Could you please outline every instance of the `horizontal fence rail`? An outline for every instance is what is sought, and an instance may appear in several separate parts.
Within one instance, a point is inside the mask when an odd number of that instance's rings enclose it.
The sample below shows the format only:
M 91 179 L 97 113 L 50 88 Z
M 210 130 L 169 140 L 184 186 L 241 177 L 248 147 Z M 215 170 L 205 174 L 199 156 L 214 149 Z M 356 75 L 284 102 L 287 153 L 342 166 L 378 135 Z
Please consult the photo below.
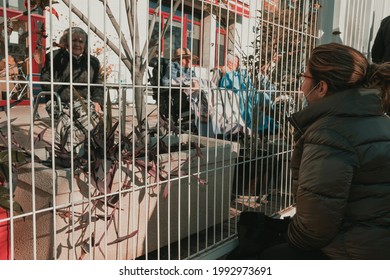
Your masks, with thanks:
M 287 120 L 290 114 L 302 108 L 299 73 L 304 71 L 306 61 L 317 40 L 317 18 L 321 8 L 316 0 L 243 1 L 235 0 L 147 0 L 31 1 L 22 6 L 20 2 L 0 0 L 1 35 L 0 56 L 1 117 L 0 132 L 0 259 L 193 259 L 236 239 L 239 213 L 253 209 L 273 216 L 295 205 L 292 195 L 289 162 L 293 147 L 293 132 Z

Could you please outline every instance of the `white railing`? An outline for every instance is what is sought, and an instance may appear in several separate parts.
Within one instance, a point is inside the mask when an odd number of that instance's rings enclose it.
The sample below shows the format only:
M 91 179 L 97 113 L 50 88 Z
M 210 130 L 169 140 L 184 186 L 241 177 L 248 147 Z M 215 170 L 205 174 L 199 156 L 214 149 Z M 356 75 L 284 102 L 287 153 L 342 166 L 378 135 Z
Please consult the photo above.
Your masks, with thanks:
M 46 7 L 31 7 L 15 7 L 1 10 L 4 45 L 1 50 L 4 61 L 0 85 L 4 93 L 1 132 L 0 206 L 8 210 L 0 212 L 0 251 L 6 252 L 0 257 L 12 259 L 175 259 L 196 258 L 235 239 L 239 212 L 249 210 L 263 211 L 270 216 L 293 206 L 289 161 L 293 146 L 292 132 L 286 117 L 300 107 L 298 73 L 303 72 L 306 58 L 315 45 L 319 6 L 316 1 L 235 1 L 197 0 L 143 1 L 63 0 Z M 192 51 L 188 59 L 194 61 L 188 79 L 174 77 L 165 68 L 173 67 L 170 61 L 182 62 L 190 53 L 183 51 L 176 57 L 176 48 L 187 48 Z M 34 109 L 41 86 L 53 94 L 40 94 L 55 100 L 61 99 L 62 107 L 40 100 L 36 115 Z M 67 43 L 79 39 L 89 44 L 82 56 L 74 58 L 68 53 L 77 54 L 81 42 Z M 96 115 L 91 100 L 102 104 L 102 113 Z M 236 58 L 241 66 L 234 72 L 228 73 Z M 26 75 L 12 70 L 20 65 Z M 85 39 L 81 31 L 72 27 L 82 28 L 89 37 Z M 28 89 L 25 95 L 18 94 L 25 85 Z M 71 29 L 70 35 L 61 37 L 67 28 Z M 97 62 L 97 57 L 102 70 L 96 74 Z M 60 127 L 69 125 L 68 132 Z

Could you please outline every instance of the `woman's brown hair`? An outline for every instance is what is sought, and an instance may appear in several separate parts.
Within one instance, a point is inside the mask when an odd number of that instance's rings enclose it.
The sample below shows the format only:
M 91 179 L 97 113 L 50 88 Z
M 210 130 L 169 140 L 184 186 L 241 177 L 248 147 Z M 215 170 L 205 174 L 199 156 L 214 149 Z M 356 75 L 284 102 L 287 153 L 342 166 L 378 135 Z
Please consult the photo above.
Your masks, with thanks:
M 318 46 L 313 51 L 309 60 L 308 65 L 309 70 L 315 82 L 324 81 L 328 84 L 328 93 L 333 93 L 355 87 L 362 87 L 377 88 L 381 90 L 382 94 L 382 106 L 384 111 L 388 112 L 390 108 L 390 63 L 380 64 L 381 65 L 370 64 L 364 55 L 354 48 L 344 45 L 336 43 L 331 43 Z

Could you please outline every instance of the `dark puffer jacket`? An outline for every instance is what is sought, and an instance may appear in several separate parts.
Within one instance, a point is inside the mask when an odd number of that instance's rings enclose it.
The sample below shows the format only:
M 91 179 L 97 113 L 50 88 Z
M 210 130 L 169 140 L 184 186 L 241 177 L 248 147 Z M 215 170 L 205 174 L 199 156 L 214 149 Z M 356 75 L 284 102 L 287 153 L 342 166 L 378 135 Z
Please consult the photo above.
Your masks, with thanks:
M 288 236 L 289 243 L 303 250 L 320 249 L 332 259 L 390 259 L 390 118 L 381 113 L 380 97 L 377 90 L 365 89 L 352 89 L 331 95 L 295 114 L 289 119 L 296 130 L 296 144 L 291 161 L 293 181 L 293 190 L 296 200 L 296 213 L 289 227 Z
M 74 85 L 74 87 L 77 91 L 84 99 L 88 99 L 88 88 L 87 83 L 96 84 L 102 84 L 99 74 L 100 63 L 96 57 L 90 55 L 90 75 L 88 78 L 88 58 L 86 55 L 82 55 L 79 59 L 73 58 L 72 64 L 73 70 L 73 83 L 82 83 L 82 85 Z M 62 103 L 68 104 L 70 101 L 70 86 L 57 84 L 54 82 L 70 82 L 70 56 L 67 50 L 60 49 L 53 52 L 53 74 L 54 90 L 60 95 Z M 102 107 L 104 100 L 104 93 L 102 85 L 101 86 L 91 85 L 90 89 L 91 89 L 90 99 L 95 102 L 99 103 Z M 42 81 L 51 81 L 51 62 L 50 52 L 46 56 L 45 65 L 40 76 Z M 51 89 L 50 85 L 46 85 L 42 84 L 42 89 L 48 91 Z M 74 91 L 74 100 L 76 101 L 77 96 Z

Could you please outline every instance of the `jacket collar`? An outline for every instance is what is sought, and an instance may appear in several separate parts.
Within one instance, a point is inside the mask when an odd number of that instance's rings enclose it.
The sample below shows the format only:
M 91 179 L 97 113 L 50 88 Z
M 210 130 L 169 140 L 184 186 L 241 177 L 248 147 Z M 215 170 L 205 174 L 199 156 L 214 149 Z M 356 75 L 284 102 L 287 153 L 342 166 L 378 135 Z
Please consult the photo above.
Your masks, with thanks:
M 303 109 L 293 114 L 289 119 L 290 122 L 296 130 L 297 135 L 294 135 L 298 138 L 304 133 L 309 126 L 317 120 L 325 116 L 331 115 L 331 116 L 354 117 L 374 116 L 383 115 L 379 90 L 374 89 L 356 88 L 350 89 L 330 95 Z

